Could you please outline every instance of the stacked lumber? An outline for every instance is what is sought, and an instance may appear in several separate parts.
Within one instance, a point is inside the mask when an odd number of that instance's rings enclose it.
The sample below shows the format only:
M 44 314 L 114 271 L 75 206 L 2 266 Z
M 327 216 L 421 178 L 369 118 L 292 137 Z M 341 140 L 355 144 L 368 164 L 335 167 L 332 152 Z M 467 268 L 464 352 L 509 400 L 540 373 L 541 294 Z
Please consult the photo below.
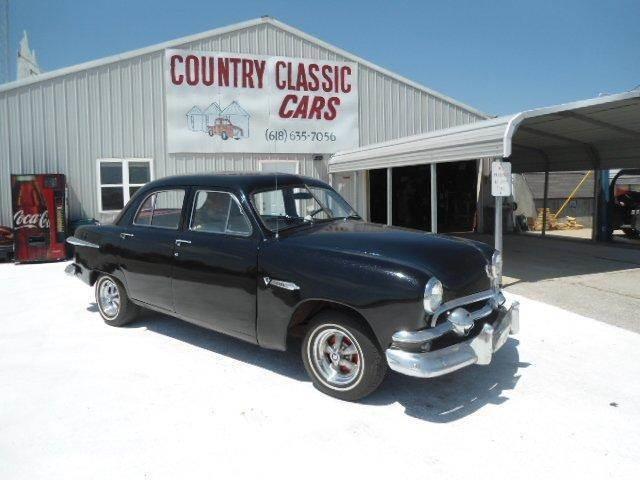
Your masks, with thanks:
M 557 223 L 557 228 L 561 230 L 571 230 L 580 229 L 584 228 L 584 225 L 578 224 L 575 217 L 566 216 L 563 220 L 564 221 Z
M 546 208 L 546 230 L 553 230 L 557 229 L 557 224 L 556 220 L 554 216 L 551 212 L 549 208 Z M 536 231 L 541 231 L 543 223 L 543 214 L 545 209 L 539 208 L 537 217 L 534 223 L 533 229 Z

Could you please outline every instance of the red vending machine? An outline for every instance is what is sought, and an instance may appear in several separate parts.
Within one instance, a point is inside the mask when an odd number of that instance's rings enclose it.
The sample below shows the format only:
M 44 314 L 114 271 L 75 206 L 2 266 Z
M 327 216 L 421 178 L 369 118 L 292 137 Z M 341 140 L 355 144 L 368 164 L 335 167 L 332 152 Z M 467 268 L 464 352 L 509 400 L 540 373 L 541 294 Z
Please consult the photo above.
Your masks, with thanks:
M 15 261 L 20 263 L 63 260 L 67 256 L 65 243 L 67 228 L 67 193 L 65 176 L 61 174 L 36 174 L 34 175 L 11 175 Z

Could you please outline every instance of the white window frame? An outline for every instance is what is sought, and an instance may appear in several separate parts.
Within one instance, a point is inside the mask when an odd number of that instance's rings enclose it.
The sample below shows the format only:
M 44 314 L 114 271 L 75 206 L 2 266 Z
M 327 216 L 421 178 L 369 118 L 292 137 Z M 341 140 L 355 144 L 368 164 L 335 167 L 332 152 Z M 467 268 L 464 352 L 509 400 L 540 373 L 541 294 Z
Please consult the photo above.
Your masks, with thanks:
M 260 160 L 258 161 L 259 171 L 263 171 L 263 164 L 284 163 L 292 163 L 296 165 L 295 175 L 299 174 L 300 164 L 301 163 L 297 160 L 282 160 L 274 159 L 272 160 Z M 272 173 L 276 173 L 274 172 L 269 172 Z M 285 172 L 281 172 L 279 173 L 283 173 Z
M 129 184 L 129 162 L 139 163 L 144 162 L 149 163 L 149 181 L 154 181 L 154 176 L 153 159 L 149 158 L 98 158 L 96 162 L 97 180 L 97 197 L 98 211 L 102 214 L 117 213 L 121 210 L 104 210 L 102 204 L 102 198 L 101 193 L 102 187 L 120 187 L 123 191 L 123 202 L 125 206 L 130 201 L 130 187 L 139 187 L 145 184 Z M 118 184 L 103 184 L 101 177 L 101 163 L 117 163 L 121 164 L 122 172 L 122 183 Z

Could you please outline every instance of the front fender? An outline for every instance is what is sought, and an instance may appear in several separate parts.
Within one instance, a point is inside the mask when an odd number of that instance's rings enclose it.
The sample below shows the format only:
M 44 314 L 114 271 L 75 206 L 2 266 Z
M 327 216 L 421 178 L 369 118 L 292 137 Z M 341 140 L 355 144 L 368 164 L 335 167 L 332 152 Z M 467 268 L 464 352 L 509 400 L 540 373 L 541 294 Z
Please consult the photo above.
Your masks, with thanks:
M 259 344 L 265 347 L 284 350 L 291 317 L 302 303 L 312 301 L 325 301 L 352 309 L 365 319 L 383 349 L 390 344 L 392 334 L 401 329 L 415 330 L 426 326 L 423 307 L 424 286 L 429 277 L 427 273 L 416 268 L 398 264 L 376 257 L 369 257 L 339 252 L 328 253 L 324 251 L 301 247 L 284 247 L 280 242 L 265 242 L 260 249 L 258 259 L 257 318 L 257 336 Z M 278 286 L 278 282 L 266 283 L 264 277 L 293 283 L 297 289 L 290 290 Z

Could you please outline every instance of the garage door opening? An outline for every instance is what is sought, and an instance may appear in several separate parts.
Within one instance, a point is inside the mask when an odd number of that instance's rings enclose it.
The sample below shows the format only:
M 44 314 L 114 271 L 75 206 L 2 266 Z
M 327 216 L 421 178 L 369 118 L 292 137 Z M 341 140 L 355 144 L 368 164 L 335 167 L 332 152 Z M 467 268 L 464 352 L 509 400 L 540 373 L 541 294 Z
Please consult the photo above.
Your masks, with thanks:
M 476 193 L 477 189 L 477 161 L 464 161 L 458 162 L 437 164 L 438 228 L 439 233 L 468 232 L 474 230 L 477 201 Z
M 388 178 L 388 169 L 369 170 L 369 212 L 370 220 L 375 223 L 386 223 L 390 220 L 392 225 L 427 231 L 431 231 L 431 172 L 430 165 L 416 165 L 404 167 L 391 168 L 391 186 L 392 190 L 391 207 L 392 216 L 388 218 L 388 202 L 387 198 Z M 477 178 L 477 162 L 473 161 L 459 162 L 436 165 L 436 174 L 438 214 L 438 231 L 446 233 L 451 232 L 465 232 L 473 230 L 477 201 L 475 194 Z

